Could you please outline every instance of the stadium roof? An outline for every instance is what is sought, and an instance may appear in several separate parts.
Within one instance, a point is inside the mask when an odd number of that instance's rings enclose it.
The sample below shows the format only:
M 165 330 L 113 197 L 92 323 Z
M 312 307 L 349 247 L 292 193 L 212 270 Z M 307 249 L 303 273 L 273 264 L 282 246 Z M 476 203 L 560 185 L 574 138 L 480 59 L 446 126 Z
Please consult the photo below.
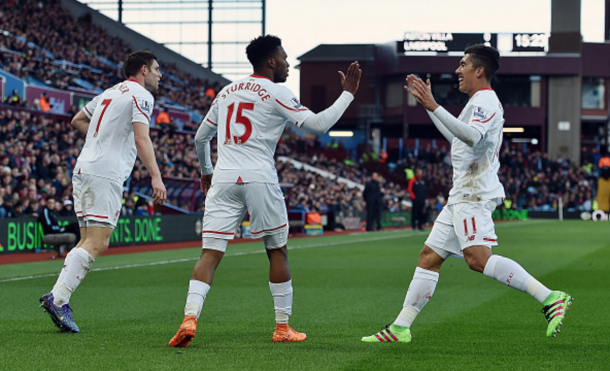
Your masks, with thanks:
M 350 61 L 357 60 L 361 62 L 366 61 L 374 61 L 375 57 L 375 44 L 321 44 L 297 58 L 302 62 L 317 62 Z

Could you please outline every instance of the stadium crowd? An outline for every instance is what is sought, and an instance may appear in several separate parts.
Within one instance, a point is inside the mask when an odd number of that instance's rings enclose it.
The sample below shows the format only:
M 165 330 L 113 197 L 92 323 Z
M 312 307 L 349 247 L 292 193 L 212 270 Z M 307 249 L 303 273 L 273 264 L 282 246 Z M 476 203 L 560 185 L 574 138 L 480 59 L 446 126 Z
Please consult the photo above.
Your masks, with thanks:
M 30 82 L 29 78 L 52 87 L 64 90 L 72 88 L 98 92 L 123 80 L 122 71 L 123 58 L 131 52 L 133 48 L 121 39 L 110 35 L 104 29 L 92 24 L 90 15 L 77 19 L 61 6 L 59 0 L 22 0 L 0 2 L 0 17 L 2 21 L 0 32 L 0 68 Z M 164 75 L 159 85 L 158 96 L 162 98 L 161 104 L 188 107 L 204 116 L 220 87 L 217 83 L 208 83 L 178 70 L 176 66 L 159 61 Z M 33 107 L 36 102 L 19 102 Z
M 37 115 L 28 110 L 0 110 L 0 167 L 2 174 L 0 193 L 0 216 L 20 216 L 38 212 L 48 196 L 57 199 L 58 214 L 71 200 L 71 172 L 84 141 L 66 120 L 55 119 L 51 116 Z M 544 211 L 556 210 L 561 199 L 566 210 L 592 211 L 594 201 L 597 172 L 596 160 L 599 156 L 598 151 L 583 151 L 583 166 L 572 163 L 569 159 L 550 160 L 545 153 L 517 151 L 514 147 L 504 146 L 500 156 L 501 163 L 500 178 L 506 190 L 505 208 Z M 406 151 L 404 161 L 390 161 L 383 165 L 387 181 L 382 186 L 384 211 L 410 211 L 411 201 L 406 185 L 405 169 L 421 168 L 428 188 L 429 211 L 439 210 L 447 198 L 451 183 L 450 155 L 446 147 L 434 148 L 428 146 L 416 152 L 412 148 Z M 297 169 L 289 162 L 276 161 L 280 182 L 293 183 L 290 208 L 318 212 L 340 211 L 357 213 L 366 210 L 361 190 L 311 172 Z M 347 158 L 343 161 L 324 155 L 336 149 L 324 147 L 317 137 L 303 137 L 287 131 L 278 145 L 277 156 L 285 156 L 362 185 L 371 177 L 371 162 Z M 157 159 L 164 177 L 183 179 L 198 179 L 200 172 L 194 145 L 194 132 L 152 129 L 151 137 L 156 147 Z M 137 159 L 131 178 L 124 191 L 131 192 L 129 186 L 149 176 L 143 164 Z M 186 201 L 173 198 L 167 201 L 180 208 L 188 209 Z M 148 204 L 140 203 L 133 208 L 140 213 L 150 212 Z M 203 206 L 199 205 L 194 209 L 201 212 Z
M 0 17 L 3 21 L 0 32 L 0 68 L 24 79 L 33 79 L 59 89 L 81 88 L 91 91 L 99 91 L 122 80 L 122 61 L 116 57 L 127 55 L 133 48 L 119 38 L 111 36 L 101 28 L 92 24 L 90 17 L 75 18 L 55 0 L 12 0 L 0 3 Z M 71 202 L 70 172 L 84 142 L 67 120 L 55 119 L 51 116 L 35 115 L 29 110 L 6 110 L 0 110 L 0 135 L 2 183 L 0 190 L 0 217 L 37 213 L 47 197 L 57 197 L 58 213 Z M 419 150 L 407 149 L 402 160 L 396 159 L 372 166 L 370 157 L 343 160 L 341 156 L 327 156 L 329 150 L 344 154 L 341 144 L 325 148 L 318 137 L 304 137 L 289 132 L 278 145 L 277 156 L 285 156 L 363 185 L 369 180 L 373 167 L 388 179 L 383 185 L 383 209 L 390 211 L 409 210 L 412 203 L 407 188 L 406 170 L 421 168 L 427 185 L 430 211 L 439 211 L 447 198 L 451 183 L 451 160 L 447 147 L 433 148 L 429 145 Z M 560 200 L 568 210 L 591 211 L 594 202 L 597 152 L 583 152 L 581 167 L 567 159 L 552 161 L 543 153 L 518 151 L 512 147 L 504 146 L 501 155 L 500 178 L 506 189 L 505 209 L 556 210 Z M 365 208 L 361 190 L 311 172 L 296 169 L 292 164 L 276 161 L 280 182 L 294 183 L 290 208 L 322 212 L 334 211 L 363 212 Z M 199 179 L 199 166 L 193 143 L 197 123 L 190 122 L 185 125 L 186 132 L 171 130 L 152 130 L 151 137 L 157 149 L 157 159 L 164 177 Z M 163 75 L 158 94 L 163 104 L 176 104 L 206 113 L 220 86 L 199 80 L 177 70 L 175 66 L 162 63 Z M 126 189 L 149 175 L 138 159 Z M 167 202 L 183 209 L 189 209 L 187 201 L 170 198 Z M 143 201 L 133 207 L 138 213 L 151 212 L 151 207 Z M 23 104 L 18 96 L 7 94 L 6 102 L 15 105 Z M 201 211 L 204 205 L 197 205 L 194 210 Z M 76 107 L 72 107 L 71 113 L 76 114 Z

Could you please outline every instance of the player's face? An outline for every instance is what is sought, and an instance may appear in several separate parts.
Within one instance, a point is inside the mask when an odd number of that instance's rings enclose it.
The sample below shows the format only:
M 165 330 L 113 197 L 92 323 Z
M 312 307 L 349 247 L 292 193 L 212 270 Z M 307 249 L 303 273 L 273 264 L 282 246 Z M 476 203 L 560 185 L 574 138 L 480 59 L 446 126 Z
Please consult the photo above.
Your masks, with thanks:
M 282 46 L 278 46 L 278 51 L 274 57 L 275 61 L 274 80 L 277 83 L 286 81 L 289 73 L 288 72 L 289 64 L 287 60 L 287 55 L 285 51 Z
M 146 73 L 145 80 L 145 89 L 149 91 L 152 95 L 157 92 L 160 79 L 162 76 L 160 71 L 160 67 L 157 61 L 153 59 L 153 62 L 149 68 L 145 66 Z
M 455 72 L 457 74 L 459 83 L 459 91 L 470 95 L 470 94 L 475 87 L 476 79 L 475 75 L 476 71 L 470 60 L 470 54 L 466 54 L 461 60 L 459 66 Z

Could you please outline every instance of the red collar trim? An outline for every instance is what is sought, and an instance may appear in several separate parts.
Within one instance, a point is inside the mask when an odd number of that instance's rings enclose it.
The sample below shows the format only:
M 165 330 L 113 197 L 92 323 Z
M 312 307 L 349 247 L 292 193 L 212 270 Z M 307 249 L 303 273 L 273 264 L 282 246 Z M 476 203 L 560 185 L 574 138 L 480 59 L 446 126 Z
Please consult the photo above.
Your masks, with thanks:
M 483 91 L 488 90 L 492 91 L 494 90 L 490 87 L 485 88 L 481 89 L 478 91 Z
M 249 75 L 252 77 L 258 78 L 262 78 L 267 79 L 271 81 L 271 79 L 267 78 L 269 77 L 253 74 Z
M 130 78 L 125 81 L 130 81 L 134 82 L 139 83 L 138 81 L 132 78 Z

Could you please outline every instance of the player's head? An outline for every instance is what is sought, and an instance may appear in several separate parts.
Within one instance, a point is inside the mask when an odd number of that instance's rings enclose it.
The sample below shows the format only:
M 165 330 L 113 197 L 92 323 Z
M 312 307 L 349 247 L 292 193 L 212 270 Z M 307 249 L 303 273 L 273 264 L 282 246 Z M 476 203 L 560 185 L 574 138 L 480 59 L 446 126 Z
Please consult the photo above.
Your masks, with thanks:
M 497 50 L 483 44 L 476 44 L 466 48 L 465 53 L 456 72 L 459 80 L 459 91 L 470 94 L 475 92 L 479 89 L 481 84 L 489 85 L 493 76 L 498 69 L 500 56 Z
M 485 76 L 489 82 L 497 70 L 499 69 L 500 65 L 499 61 L 500 59 L 500 55 L 498 51 L 494 48 L 483 44 L 477 44 L 468 47 L 465 51 L 465 55 L 469 55 L 474 67 L 476 68 L 483 67 L 485 71 Z
M 124 74 L 126 78 L 134 78 L 138 81 L 138 76 L 142 76 L 145 89 L 154 94 L 158 89 L 158 84 L 161 77 L 160 67 L 156 56 L 151 51 L 137 51 L 128 55 L 124 64 Z
M 289 64 L 287 60 L 287 55 L 281 44 L 281 39 L 272 35 L 264 35 L 253 39 L 247 47 L 246 50 L 247 57 L 253 67 L 255 72 L 260 73 L 268 72 L 272 73 L 274 82 L 285 82 L 287 78 Z

